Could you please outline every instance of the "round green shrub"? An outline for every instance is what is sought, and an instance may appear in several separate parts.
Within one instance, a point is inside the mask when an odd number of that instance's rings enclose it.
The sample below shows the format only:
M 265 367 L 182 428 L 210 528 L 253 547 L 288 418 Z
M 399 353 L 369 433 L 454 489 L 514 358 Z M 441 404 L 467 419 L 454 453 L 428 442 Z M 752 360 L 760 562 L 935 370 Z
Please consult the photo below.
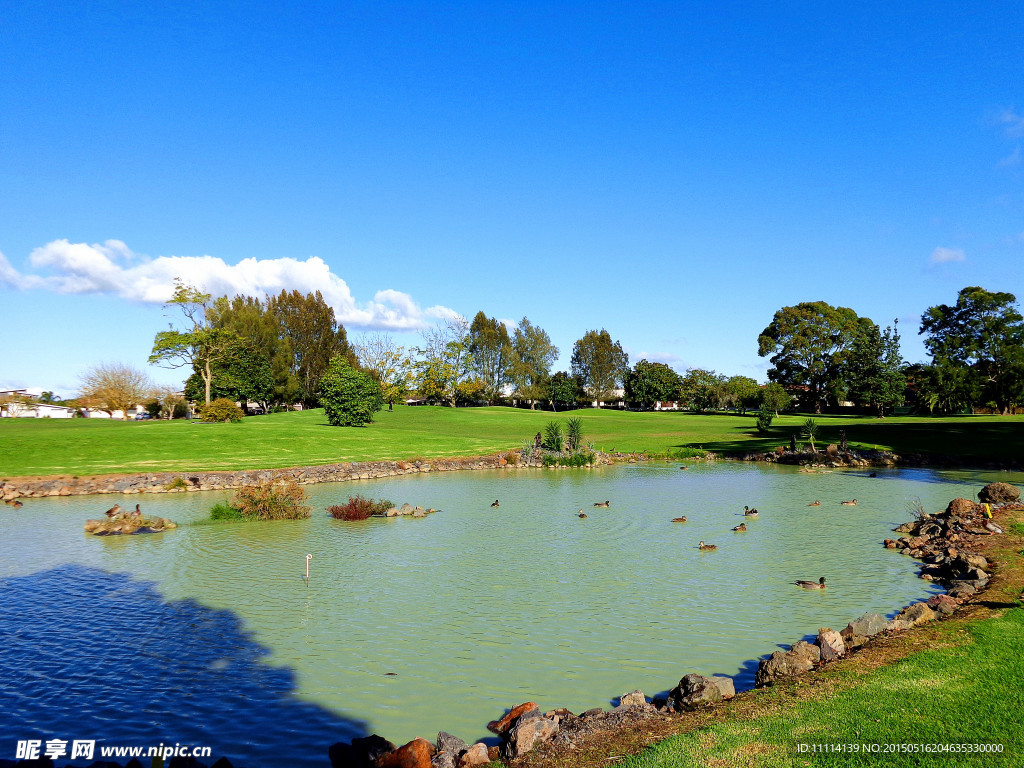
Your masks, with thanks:
M 232 401 L 226 398 L 218 398 L 204 405 L 200 409 L 200 417 L 203 422 L 236 422 L 241 421 L 244 416 L 244 412 Z

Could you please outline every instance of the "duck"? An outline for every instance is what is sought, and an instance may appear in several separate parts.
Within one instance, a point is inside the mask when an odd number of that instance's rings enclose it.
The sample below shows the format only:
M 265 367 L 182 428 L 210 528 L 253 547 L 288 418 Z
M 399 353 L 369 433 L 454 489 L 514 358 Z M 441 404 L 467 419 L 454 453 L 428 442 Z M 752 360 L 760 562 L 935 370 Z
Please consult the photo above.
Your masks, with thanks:
M 106 511 L 105 514 L 108 518 L 112 518 L 118 514 L 121 509 L 119 504 L 115 504 L 114 506 Z
M 135 508 L 130 514 L 131 517 L 136 518 L 140 518 L 142 515 L 140 507 L 140 504 L 136 504 Z
M 13 500 L 9 500 L 5 502 L 7 504 L 11 506 L 16 509 L 21 509 L 24 505 L 20 500 L 14 499 Z
M 717 545 L 707 544 L 702 540 L 699 545 L 699 549 L 702 551 L 713 551 L 718 549 Z
M 820 577 L 819 581 L 817 582 L 802 580 L 798 580 L 792 583 L 806 589 L 826 589 L 825 581 L 825 577 Z
M 731 528 L 733 532 L 745 532 L 747 529 L 745 522 Z
M 877 472 L 872 472 L 867 476 L 870 478 L 877 478 Z
M 744 508 L 744 513 L 743 511 L 744 516 L 756 516 L 759 514 L 757 508 L 750 508 L 745 505 Z
M 493 508 L 496 508 L 500 506 L 499 502 L 500 501 L 496 499 L 490 506 Z
M 683 470 L 687 470 L 688 468 L 688 466 L 684 465 L 679 467 L 681 468 L 679 469 Z
M 846 506 L 856 506 L 857 504 L 857 500 L 855 499 L 851 499 L 853 500 L 849 500 L 841 501 L 840 504 Z
M 685 516 L 681 516 L 672 519 L 672 522 L 677 523 L 683 523 L 687 522 L 687 517 Z
M 813 502 L 808 504 L 807 506 L 811 507 L 815 507 L 820 506 L 821 503 L 820 500 L 817 500 Z
M 610 502 L 606 500 L 607 501 L 594 503 L 593 506 L 596 507 L 606 508 L 610 507 Z
M 585 519 L 588 517 L 586 513 L 581 509 L 579 511 L 577 516 L 581 519 Z

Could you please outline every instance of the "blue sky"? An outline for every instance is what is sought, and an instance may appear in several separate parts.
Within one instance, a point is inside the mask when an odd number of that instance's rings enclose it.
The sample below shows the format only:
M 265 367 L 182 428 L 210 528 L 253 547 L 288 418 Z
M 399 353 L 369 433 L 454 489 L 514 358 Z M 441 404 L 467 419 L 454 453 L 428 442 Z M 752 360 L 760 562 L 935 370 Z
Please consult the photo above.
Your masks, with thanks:
M 416 343 L 416 330 L 452 313 L 529 319 L 549 331 L 567 368 L 573 342 L 589 329 L 606 327 L 632 356 L 765 379 L 755 339 L 779 307 L 813 299 L 851 308 L 883 325 L 898 317 L 907 359 L 926 358 L 917 329 L 921 312 L 969 285 L 1024 294 L 1024 11 L 1019 3 L 535 3 L 19 3 L 0 0 L 0 311 L 4 332 L 0 385 L 52 389 L 71 396 L 84 369 L 101 360 L 145 366 L 155 333 L 167 326 L 160 302 L 178 275 L 218 293 L 321 288 L 351 333 L 392 328 L 403 343 Z M 152 368 L 155 379 L 177 384 L 180 374 Z

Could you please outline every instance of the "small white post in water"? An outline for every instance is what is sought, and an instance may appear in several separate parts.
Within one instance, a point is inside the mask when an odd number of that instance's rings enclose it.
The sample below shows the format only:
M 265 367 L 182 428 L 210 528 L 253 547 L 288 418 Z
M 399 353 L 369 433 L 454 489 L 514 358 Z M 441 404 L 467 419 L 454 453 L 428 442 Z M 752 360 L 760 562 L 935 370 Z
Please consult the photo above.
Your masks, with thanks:
M 308 583 L 309 577 L 309 563 L 311 559 L 312 561 L 313 555 L 308 553 L 306 556 L 306 571 L 305 578 Z

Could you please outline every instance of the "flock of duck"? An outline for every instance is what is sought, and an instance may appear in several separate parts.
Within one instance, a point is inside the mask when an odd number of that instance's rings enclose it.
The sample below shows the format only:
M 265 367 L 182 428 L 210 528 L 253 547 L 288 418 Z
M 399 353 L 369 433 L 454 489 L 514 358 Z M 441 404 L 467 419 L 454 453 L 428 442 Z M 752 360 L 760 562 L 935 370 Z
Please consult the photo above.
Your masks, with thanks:
M 825 589 L 826 578 L 821 576 L 817 582 L 805 580 L 798 580 L 792 583 L 805 589 Z M 714 551 L 718 549 L 718 545 L 705 543 L 702 539 L 697 547 L 701 551 Z M 760 511 L 745 505 L 743 511 L 744 517 L 757 517 Z M 745 521 L 731 528 L 732 532 L 746 532 L 748 528 Z M 596 508 L 610 508 L 610 501 L 606 500 L 592 504 Z M 857 499 L 840 501 L 840 505 L 847 506 L 857 506 Z M 687 523 L 687 516 L 671 518 L 673 523 Z M 585 519 L 589 516 L 581 508 L 576 515 L 581 519 Z M 806 505 L 810 507 L 817 507 L 821 505 L 820 499 Z M 490 506 L 494 508 L 501 506 L 497 498 Z

